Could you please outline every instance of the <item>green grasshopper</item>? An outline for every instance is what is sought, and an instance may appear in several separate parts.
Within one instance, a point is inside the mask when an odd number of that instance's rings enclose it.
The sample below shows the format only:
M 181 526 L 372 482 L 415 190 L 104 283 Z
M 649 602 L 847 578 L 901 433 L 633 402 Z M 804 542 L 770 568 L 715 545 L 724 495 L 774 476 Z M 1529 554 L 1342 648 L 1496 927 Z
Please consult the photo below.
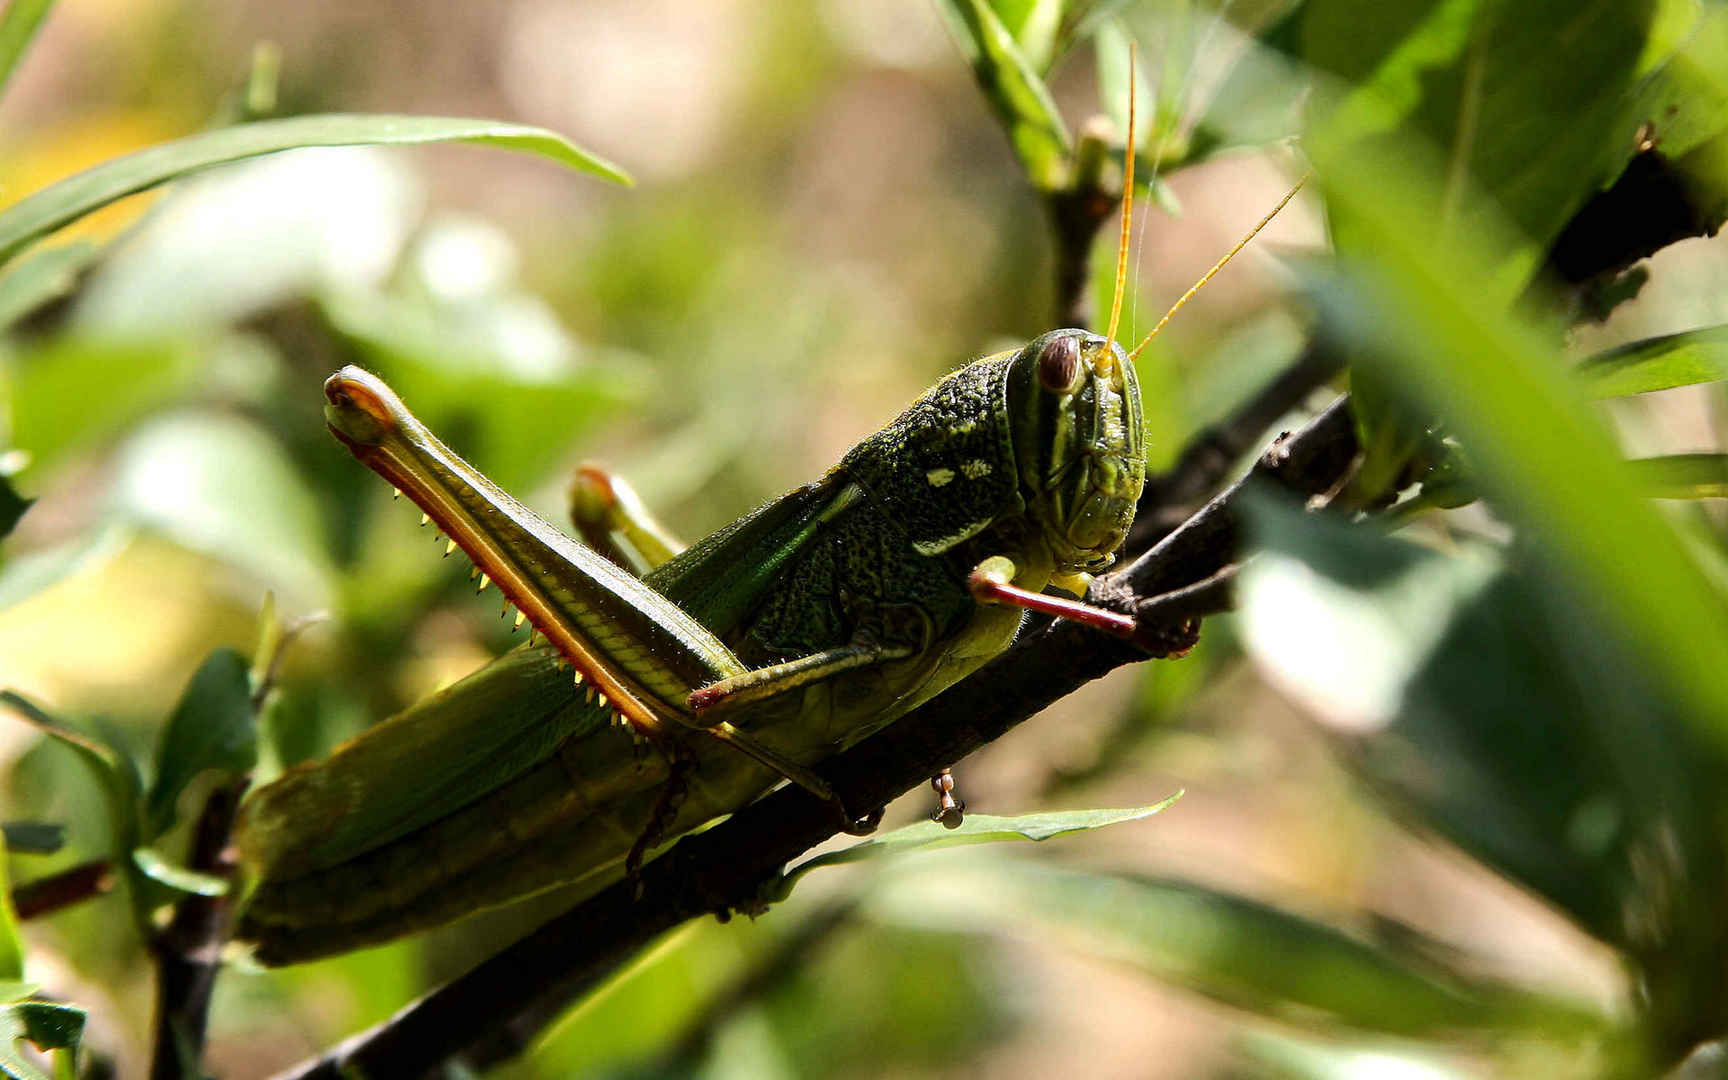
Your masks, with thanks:
M 1062 329 L 956 370 L 825 474 L 675 555 L 618 481 L 582 473 L 576 525 L 598 547 L 616 550 L 622 538 L 651 566 L 640 579 L 530 512 L 441 444 L 378 378 L 350 366 L 326 381 L 326 418 L 335 437 L 415 504 L 475 565 L 481 591 L 494 582 L 532 630 L 529 643 L 338 748 L 327 760 L 296 767 L 247 798 L 236 832 L 248 894 L 236 933 L 266 965 L 297 962 L 385 941 L 557 886 L 572 886 L 571 899 L 613 883 L 682 834 L 741 807 L 784 778 L 842 806 L 811 766 L 857 742 L 970 673 L 1009 644 L 1028 608 L 1131 634 L 1132 619 L 1042 592 L 1052 583 L 1083 594 L 1085 575 L 1109 567 L 1128 530 L 1144 480 L 1141 407 L 1132 359 L 1114 342 L 1127 246 L 1126 198 L 1116 297 L 1108 334 Z M 946 774 L 935 779 L 945 821 L 956 824 L 958 809 Z
M 538 890 L 578 880 L 601 887 L 652 847 L 746 803 L 783 777 L 831 796 L 809 766 L 866 736 L 975 669 L 1010 643 L 1026 606 L 1119 626 L 1122 617 L 1039 593 L 1053 578 L 1104 569 L 1125 537 L 1143 482 L 1140 402 L 1133 369 L 1121 347 L 1081 330 L 1062 330 L 959 369 L 816 482 L 789 493 L 636 578 L 531 513 L 446 449 L 376 377 L 349 367 L 327 380 L 327 419 L 337 438 L 420 507 L 547 642 L 524 647 L 341 747 L 328 760 L 291 770 L 246 801 L 239 831 L 240 856 L 253 885 L 239 933 L 267 964 L 299 961 L 413 932 Z M 652 526 L 627 516 L 616 527 L 639 537 Z

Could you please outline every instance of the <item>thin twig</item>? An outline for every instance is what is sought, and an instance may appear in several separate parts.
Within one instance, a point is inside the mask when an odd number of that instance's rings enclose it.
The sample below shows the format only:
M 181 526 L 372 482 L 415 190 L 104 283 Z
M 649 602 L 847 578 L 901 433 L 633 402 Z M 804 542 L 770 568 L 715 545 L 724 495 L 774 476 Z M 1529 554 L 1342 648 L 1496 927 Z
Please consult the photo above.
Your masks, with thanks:
M 1240 461 L 1262 438 L 1270 426 L 1299 406 L 1343 368 L 1339 351 L 1318 339 L 1309 344 L 1297 359 L 1230 414 L 1190 437 L 1174 464 L 1166 471 L 1150 478 L 1125 549 L 1130 552 L 1141 552 L 1189 518 L 1200 503 L 1217 491 Z
M 158 967 L 158 989 L 151 1077 L 155 1080 L 199 1080 L 211 996 L 222 965 L 220 952 L 229 935 L 229 905 L 227 897 L 192 895 L 177 903 L 168 925 L 149 943 Z M 235 814 L 247 782 L 243 779 L 223 785 L 211 792 L 196 825 L 189 866 L 199 872 L 227 874 L 232 870 L 225 855 Z
M 635 883 L 624 881 L 606 889 L 380 1024 L 284 1074 L 279 1079 L 339 1078 L 350 1067 L 363 1075 L 417 1075 L 476 1042 L 504 1016 L 522 1015 L 548 995 L 567 1001 L 600 984 L 654 938 L 692 917 L 756 905 L 763 886 L 788 862 L 835 833 L 831 808 L 798 787 L 786 787 L 742 809 L 712 829 L 680 840 L 666 855 L 645 867 Z M 854 811 L 883 806 L 1092 679 L 1148 655 L 1133 645 L 1060 620 L 1026 636 L 976 674 L 904 716 L 882 732 L 826 762 L 819 772 Z M 1235 560 L 1239 530 L 1234 507 L 1246 480 L 1212 502 L 1135 564 L 1099 580 L 1094 594 L 1111 602 L 1154 595 L 1212 577 Z M 1252 474 L 1309 496 L 1330 486 L 1356 453 L 1352 425 L 1342 398 L 1300 433 L 1281 441 L 1264 455 Z
M 20 921 L 39 918 L 80 902 L 102 895 L 113 887 L 115 876 L 110 859 L 95 859 L 75 865 L 65 870 L 20 884 L 14 888 L 12 895 L 13 906 Z

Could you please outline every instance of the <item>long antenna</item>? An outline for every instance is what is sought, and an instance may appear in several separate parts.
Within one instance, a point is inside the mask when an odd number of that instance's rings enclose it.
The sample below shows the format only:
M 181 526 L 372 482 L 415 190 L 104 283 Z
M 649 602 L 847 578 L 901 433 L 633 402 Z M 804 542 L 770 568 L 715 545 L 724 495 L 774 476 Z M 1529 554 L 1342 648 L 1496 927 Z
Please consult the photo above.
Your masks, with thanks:
M 1106 335 L 1106 344 L 1102 355 L 1106 364 L 1114 361 L 1114 338 L 1119 325 L 1125 286 L 1127 262 L 1130 245 L 1133 197 L 1133 183 L 1136 152 L 1135 140 L 1136 86 L 1136 45 L 1130 40 L 1128 80 L 1129 85 L 1128 120 L 1124 156 L 1125 163 L 1124 186 L 1121 209 L 1121 226 L 1112 307 Z
M 1257 235 L 1295 196 L 1312 174 L 1307 172 L 1260 221 L 1171 306 L 1155 326 L 1127 357 L 1131 364 L 1171 319 L 1173 315 L 1195 295 Z

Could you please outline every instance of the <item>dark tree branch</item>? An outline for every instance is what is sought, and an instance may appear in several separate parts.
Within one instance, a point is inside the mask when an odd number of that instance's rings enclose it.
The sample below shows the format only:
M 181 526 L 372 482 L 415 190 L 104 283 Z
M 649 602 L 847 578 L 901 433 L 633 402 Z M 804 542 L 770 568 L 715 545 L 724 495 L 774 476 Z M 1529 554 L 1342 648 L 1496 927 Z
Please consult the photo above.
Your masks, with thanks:
M 1090 254 L 1099 229 L 1117 206 L 1120 197 L 1090 183 L 1083 182 L 1073 190 L 1052 193 L 1045 199 L 1055 245 L 1053 274 L 1056 290 L 1054 301 L 1056 326 L 1090 329 L 1095 315 L 1089 289 Z
M 221 965 L 221 950 L 229 935 L 229 902 L 226 896 L 209 897 L 193 895 L 177 903 L 169 923 L 150 943 L 158 968 L 158 989 L 151 1077 L 155 1080 L 199 1080 L 203 1074 L 199 1066 L 204 1046 L 210 1000 Z M 189 863 L 192 870 L 227 875 L 232 870 L 226 856 L 234 816 L 247 783 L 243 780 L 222 785 L 211 793 L 197 823 Z
M 708 830 L 680 841 L 665 855 L 643 869 L 637 882 L 623 881 L 593 897 L 368 1031 L 280 1076 L 285 1080 L 337 1079 L 350 1067 L 363 1075 L 417 1075 L 481 1040 L 505 1016 L 522 1015 L 547 997 L 567 1001 L 597 986 L 660 934 L 695 916 L 756 907 L 763 888 L 789 862 L 835 833 L 834 817 L 826 805 L 799 788 L 786 786 Z M 1059 620 L 1026 635 L 984 669 L 818 769 L 848 807 L 882 807 L 1094 678 L 1149 655 L 1135 645 Z M 1279 440 L 1245 479 L 1211 502 L 1128 568 L 1098 580 L 1093 598 L 1118 607 L 1194 585 L 1185 602 L 1169 601 L 1184 622 L 1217 601 L 1240 538 L 1236 504 L 1246 483 L 1257 477 L 1309 496 L 1326 490 L 1342 475 L 1356 452 L 1354 428 L 1342 398 L 1298 434 Z
M 1143 551 L 1190 517 L 1198 505 L 1220 488 L 1240 460 L 1257 445 L 1271 425 L 1307 400 L 1310 395 L 1343 369 L 1342 359 L 1337 350 L 1319 338 L 1309 343 L 1297 360 L 1226 417 L 1194 434 L 1176 461 L 1165 473 L 1150 477 L 1125 549 L 1131 552 Z

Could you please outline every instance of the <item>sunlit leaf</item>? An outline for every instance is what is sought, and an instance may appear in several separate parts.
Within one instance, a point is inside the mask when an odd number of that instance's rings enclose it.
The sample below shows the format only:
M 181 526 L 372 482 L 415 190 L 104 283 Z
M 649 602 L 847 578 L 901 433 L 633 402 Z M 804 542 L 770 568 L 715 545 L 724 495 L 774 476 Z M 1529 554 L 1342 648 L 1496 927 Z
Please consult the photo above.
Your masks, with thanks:
M 968 814 L 960 826 L 950 829 L 935 821 L 924 821 L 861 842 L 847 848 L 813 857 L 798 865 L 781 879 L 778 895 L 783 898 L 799 878 L 813 869 L 898 855 L 915 850 L 1014 841 L 1039 842 L 1076 832 L 1088 831 L 1151 816 L 1173 805 L 1183 794 L 1179 792 L 1158 803 L 1134 808 L 1058 811 L 1009 817 Z
M 102 250 L 88 241 L 80 240 L 35 252 L 17 262 L 0 280 L 0 328 L 5 328 L 49 302 L 69 293 L 77 282 L 79 275 Z
M 332 572 L 320 507 L 283 446 L 251 421 L 226 415 L 182 413 L 168 415 L 139 431 L 121 449 L 115 469 L 112 509 L 122 520 L 157 531 L 181 545 L 251 573 L 298 608 L 313 609 L 328 603 Z
M 1718 922 L 1707 900 L 1725 875 L 1716 840 L 1712 776 L 1665 695 L 1584 600 L 1533 565 L 1505 561 L 1476 545 L 1442 553 L 1267 500 L 1254 505 L 1254 535 L 1263 551 L 1242 575 L 1242 632 L 1250 652 L 1283 688 L 1341 734 L 1348 761 L 1407 816 L 1554 904 L 1592 934 L 1628 949 L 1665 950 L 1664 942 L 1709 940 Z M 1642 853 L 1655 844 L 1669 852 L 1658 870 Z
M 1065 0 L 990 0 L 991 7 L 1015 41 L 1031 68 L 1041 74 L 1048 72 L 1058 52 L 1058 34 L 1063 22 Z
M 10 983 L 20 982 L 24 975 L 24 947 L 12 898 L 9 870 L 10 853 L 12 849 L 11 838 L 7 835 L 5 844 L 0 846 L 0 979 Z
M 104 527 L 78 536 L 62 544 L 7 558 L 0 566 L 0 611 L 20 602 L 74 573 L 105 561 L 119 553 L 130 541 L 132 533 L 124 527 Z
M 234 323 L 332 289 L 378 289 L 396 266 L 419 217 L 424 197 L 407 157 L 371 146 L 290 151 L 189 177 L 153 206 L 151 214 L 111 251 L 81 287 L 69 329 L 85 337 L 120 338 L 183 337 L 196 330 L 217 334 Z M 204 366 L 218 367 L 213 357 Z
M 156 776 L 145 800 L 149 838 L 167 832 L 175 823 L 178 797 L 196 776 L 210 768 L 237 775 L 251 770 L 257 758 L 256 725 L 248 663 L 237 651 L 221 647 L 210 654 L 195 674 L 162 730 L 156 753 Z
M 183 393 L 201 375 L 198 351 L 180 339 L 101 340 L 78 337 L 62 337 L 13 353 L 3 373 L 7 381 L 12 445 L 28 453 L 29 476 L 44 476 L 73 452 L 99 444 L 150 410 Z
M 1647 494 L 1657 498 L 1680 499 L 1728 498 L 1728 455 L 1699 453 L 1630 460 L 1627 465 Z
M 1495 220 L 1478 207 L 1479 225 L 1441 237 L 1412 230 L 1411 222 L 1432 214 L 1438 199 L 1435 176 L 1417 171 L 1389 145 L 1370 149 L 1320 138 L 1310 144 L 1331 196 L 1357 224 L 1340 254 L 1372 272 L 1342 282 L 1327 293 L 1339 323 L 1361 346 L 1362 361 L 1444 423 L 1469 451 L 1485 491 L 1575 589 L 1597 605 L 1712 742 L 1728 746 L 1728 683 L 1720 679 L 1720 657 L 1728 654 L 1728 614 L 1672 527 L 1644 499 L 1605 426 L 1560 364 L 1553 344 L 1511 316 L 1484 268 L 1496 259 Z
M 1418 1053 L 1406 1046 L 1373 1046 L 1342 1045 L 1295 1038 L 1270 1030 L 1252 1030 L 1242 1034 L 1237 1041 L 1247 1056 L 1261 1067 L 1272 1070 L 1269 1075 L 1287 1080 L 1368 1080 L 1374 1078 L 1405 1080 L 1465 1080 L 1470 1075 L 1442 1062 L 1437 1056 Z
M 0 95 L 3 95 L 18 65 L 26 53 L 38 30 L 54 4 L 55 0 L 10 0 L 0 21 Z
M 940 4 L 986 98 L 1008 132 L 1016 154 L 1034 187 L 1041 191 L 1057 190 L 1066 182 L 1071 139 L 1044 82 L 994 10 L 983 0 L 945 0 Z
M 488 120 L 414 116 L 325 114 L 237 125 L 188 136 L 101 164 L 34 194 L 0 214 L 0 263 L 8 261 L 30 244 L 102 206 L 204 168 L 290 149 L 318 146 L 401 145 L 462 141 L 530 153 L 615 182 L 629 184 L 629 178 L 614 166 L 547 129 Z
M 1603 398 L 1623 396 L 1728 379 L 1728 327 L 1717 326 L 1640 340 L 1592 356 L 1579 365 L 1578 373 L 1590 395 Z
M 1492 235 L 1507 242 L 1481 283 L 1484 297 L 1513 297 L 1535 271 L 1548 243 L 1587 198 L 1616 175 L 1634 150 L 1637 81 L 1665 58 L 1647 53 L 1655 4 L 1604 0 L 1538 0 L 1510 7 L 1482 0 L 1418 4 L 1386 4 L 1371 0 L 1309 0 L 1301 35 L 1307 61 L 1351 84 L 1332 107 L 1316 111 L 1315 133 L 1323 129 L 1331 145 L 1366 151 L 1395 134 L 1404 150 L 1425 139 L 1441 186 L 1421 216 L 1404 221 L 1406 233 L 1473 231 L 1476 198 L 1491 200 L 1515 227 Z M 1335 208 L 1334 225 L 1344 245 L 1355 223 L 1348 205 Z

